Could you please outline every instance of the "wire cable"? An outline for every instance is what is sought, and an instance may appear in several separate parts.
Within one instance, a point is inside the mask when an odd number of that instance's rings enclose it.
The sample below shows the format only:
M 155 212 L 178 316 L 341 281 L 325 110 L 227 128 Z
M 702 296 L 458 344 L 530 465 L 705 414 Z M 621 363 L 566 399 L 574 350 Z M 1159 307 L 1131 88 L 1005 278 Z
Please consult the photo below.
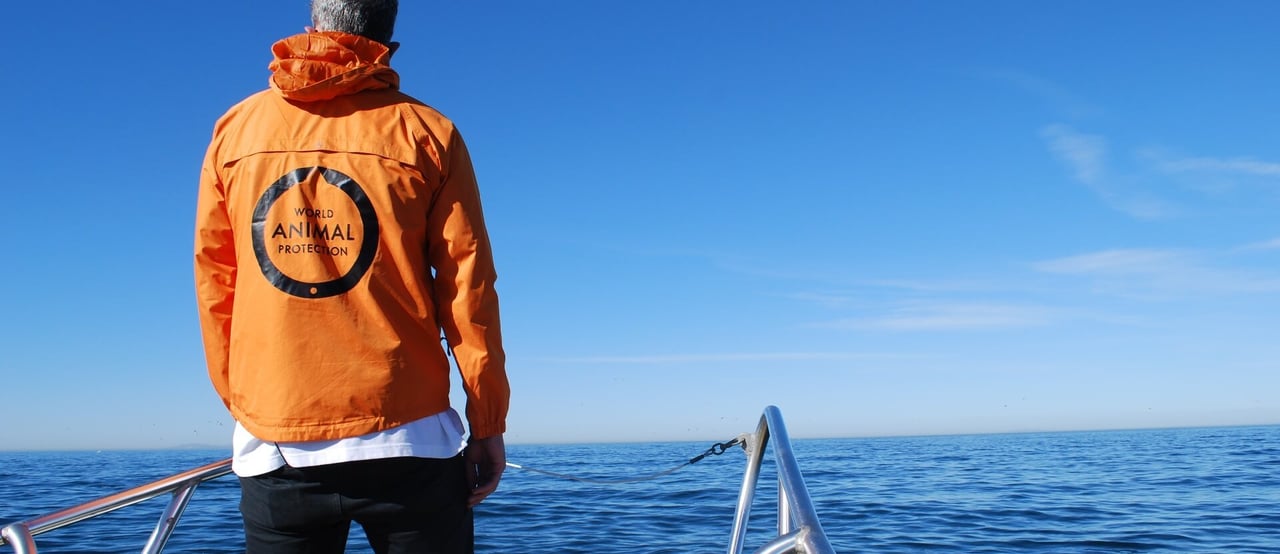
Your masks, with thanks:
M 613 485 L 639 482 L 657 479 L 671 474 L 704 459 L 709 456 L 722 454 L 731 447 L 737 445 L 745 445 L 744 436 L 740 436 L 729 441 L 714 444 L 705 451 L 687 461 L 669 469 L 636 477 L 620 478 L 590 478 L 582 477 L 519 465 L 507 461 L 506 466 L 512 468 L 556 478 L 591 484 Z

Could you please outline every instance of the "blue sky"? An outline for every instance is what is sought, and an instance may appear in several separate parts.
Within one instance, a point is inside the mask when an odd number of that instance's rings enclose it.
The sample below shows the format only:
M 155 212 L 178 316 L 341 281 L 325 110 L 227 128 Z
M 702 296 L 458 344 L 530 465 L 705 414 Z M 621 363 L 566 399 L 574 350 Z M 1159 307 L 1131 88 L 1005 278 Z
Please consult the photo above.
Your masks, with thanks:
M 764 405 L 779 405 L 794 437 L 854 436 L 1280 423 L 1280 222 L 1279 71 L 1274 26 L 1280 6 L 1270 2 L 769 2 L 565 2 L 404 3 L 397 33 L 402 88 L 453 117 L 467 138 L 478 173 L 498 263 L 513 401 L 509 442 L 721 440 L 752 429 Z M 308 24 L 306 2 L 175 3 L 158 13 L 150 2 L 60 4 L 58 15 L 31 3 L 10 7 L 9 54 L 0 60 L 6 202 L 0 203 L 6 271 L 0 272 L 0 449 L 131 448 L 228 443 L 232 423 L 206 380 L 192 289 L 191 236 L 198 167 L 215 119 L 232 103 L 266 86 L 270 43 Z

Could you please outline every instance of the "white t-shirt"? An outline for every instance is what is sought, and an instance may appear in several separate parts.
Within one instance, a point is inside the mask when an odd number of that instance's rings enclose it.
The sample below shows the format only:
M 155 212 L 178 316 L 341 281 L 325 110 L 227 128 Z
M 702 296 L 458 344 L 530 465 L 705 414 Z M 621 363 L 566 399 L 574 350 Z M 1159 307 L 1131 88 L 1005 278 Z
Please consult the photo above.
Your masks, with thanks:
M 325 441 L 293 442 L 266 442 L 255 437 L 237 421 L 233 435 L 233 472 L 239 477 L 249 477 L 267 473 L 286 465 L 293 467 L 307 467 L 344 462 L 399 457 L 450 458 L 460 453 L 466 445 L 462 421 L 457 412 L 451 409 L 390 429 L 356 437 Z

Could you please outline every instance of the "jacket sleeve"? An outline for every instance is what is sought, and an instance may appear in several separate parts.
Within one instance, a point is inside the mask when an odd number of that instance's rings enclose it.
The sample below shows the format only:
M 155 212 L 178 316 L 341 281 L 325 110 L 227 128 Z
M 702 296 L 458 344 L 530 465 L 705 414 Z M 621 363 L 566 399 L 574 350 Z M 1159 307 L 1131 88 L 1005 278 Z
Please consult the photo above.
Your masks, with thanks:
M 484 438 L 504 433 L 509 399 L 509 386 L 505 370 L 505 354 L 502 347 L 498 302 L 495 288 L 496 274 L 473 168 L 465 145 L 456 130 L 451 132 L 446 152 L 441 161 L 442 171 L 441 186 L 431 207 L 428 223 L 430 261 L 436 273 L 433 282 L 437 316 L 458 365 L 467 399 L 466 412 L 472 438 Z
M 228 371 L 231 322 L 237 272 L 235 250 L 223 183 L 220 181 L 214 159 L 216 146 L 211 143 L 201 170 L 195 221 L 195 283 L 200 322 L 209 375 L 215 390 L 226 406 L 230 406 Z

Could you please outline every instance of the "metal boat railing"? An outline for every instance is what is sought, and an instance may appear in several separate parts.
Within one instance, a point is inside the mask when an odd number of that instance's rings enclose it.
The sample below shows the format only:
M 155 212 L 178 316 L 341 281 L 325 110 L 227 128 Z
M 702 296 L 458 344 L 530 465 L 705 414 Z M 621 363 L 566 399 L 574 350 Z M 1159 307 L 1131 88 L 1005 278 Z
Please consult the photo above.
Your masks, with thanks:
M 145 554 L 159 554 L 170 537 L 195 490 L 200 484 L 231 473 L 231 460 L 227 459 L 200 467 L 144 485 L 33 519 L 13 523 L 0 530 L 0 545 L 11 545 L 15 554 L 37 554 L 37 548 L 34 536 L 139 503 L 172 492 L 172 498 L 165 509 L 141 552 Z
M 766 446 L 772 437 L 778 485 L 777 535 L 754 554 L 836 554 L 820 523 L 797 462 L 780 411 L 773 405 L 765 409 L 755 433 L 740 437 L 747 455 L 747 462 L 737 506 L 728 554 L 742 554 L 750 513 L 763 463 Z M 141 552 L 145 554 L 159 554 L 166 544 L 197 487 L 203 483 L 231 473 L 231 460 L 227 459 L 200 467 L 144 485 L 33 519 L 12 523 L 0 530 L 0 546 L 9 545 L 16 554 L 38 554 L 34 536 L 171 493 L 172 497 Z
M 764 459 L 764 452 L 770 437 L 774 438 L 773 452 L 778 481 L 777 536 L 754 553 L 761 554 L 801 553 L 808 554 L 836 554 L 822 527 L 797 462 L 779 408 L 770 405 L 765 409 L 755 433 L 747 436 L 744 445 L 748 460 L 738 501 L 728 554 L 742 554 L 751 507 Z

